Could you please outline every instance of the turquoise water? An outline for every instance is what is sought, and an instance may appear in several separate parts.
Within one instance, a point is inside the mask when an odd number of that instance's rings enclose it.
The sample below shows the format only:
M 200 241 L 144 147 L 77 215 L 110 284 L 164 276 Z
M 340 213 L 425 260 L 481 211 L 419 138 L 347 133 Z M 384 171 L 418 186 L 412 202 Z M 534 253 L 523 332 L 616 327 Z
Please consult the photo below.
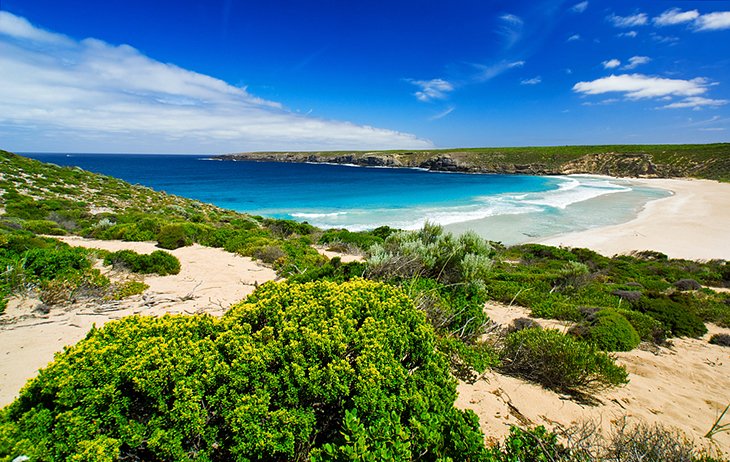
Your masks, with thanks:
M 414 169 L 361 168 L 338 165 L 214 161 L 202 156 L 67 154 L 25 154 L 31 157 L 60 165 L 76 166 L 161 190 L 211 203 L 222 207 L 264 216 L 305 221 L 322 228 L 343 227 L 353 230 L 362 230 L 384 225 L 405 229 L 417 229 L 426 221 L 442 224 L 456 232 L 472 229 L 487 238 L 510 244 L 566 232 L 619 223 L 633 218 L 647 201 L 667 196 L 667 191 L 637 186 L 625 181 L 586 176 L 554 177 L 518 175 L 482 175 L 430 172 Z

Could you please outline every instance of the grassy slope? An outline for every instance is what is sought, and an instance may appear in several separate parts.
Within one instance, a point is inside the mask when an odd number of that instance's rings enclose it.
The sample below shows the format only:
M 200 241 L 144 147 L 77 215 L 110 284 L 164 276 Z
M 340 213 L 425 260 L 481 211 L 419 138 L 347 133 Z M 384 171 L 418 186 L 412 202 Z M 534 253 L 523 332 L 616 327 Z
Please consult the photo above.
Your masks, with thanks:
M 730 143 L 697 145 L 607 145 L 585 146 L 527 147 L 445 149 L 422 151 L 385 151 L 351 152 L 339 151 L 296 153 L 244 153 L 245 157 L 254 158 L 265 156 L 274 159 L 286 155 L 305 158 L 316 156 L 321 162 L 344 156 L 352 156 L 356 159 L 371 156 L 382 156 L 396 159 L 405 166 L 418 166 L 430 160 L 443 156 L 451 157 L 464 166 L 464 170 L 489 171 L 511 171 L 514 166 L 528 167 L 527 172 L 555 174 L 577 171 L 584 173 L 608 173 L 619 175 L 635 176 L 643 173 L 635 171 L 636 163 L 643 160 L 649 162 L 657 168 L 657 176 L 666 177 L 683 176 L 730 181 Z M 621 158 L 628 158 L 628 162 L 621 162 Z

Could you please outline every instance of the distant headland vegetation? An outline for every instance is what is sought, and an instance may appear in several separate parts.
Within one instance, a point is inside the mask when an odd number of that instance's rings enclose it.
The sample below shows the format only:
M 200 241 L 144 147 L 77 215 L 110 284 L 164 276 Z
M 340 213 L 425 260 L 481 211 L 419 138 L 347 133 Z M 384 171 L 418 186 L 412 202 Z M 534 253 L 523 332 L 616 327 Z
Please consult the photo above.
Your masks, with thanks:
M 488 148 L 467 148 L 409 151 L 403 150 L 365 151 L 279 152 L 247 152 L 215 156 L 219 159 L 255 161 L 329 163 L 376 167 L 391 167 L 420 168 L 436 171 L 541 175 L 596 174 L 625 177 L 666 178 L 688 177 L 724 181 L 730 181 L 730 143 L 709 144 L 655 145 L 616 145 Z

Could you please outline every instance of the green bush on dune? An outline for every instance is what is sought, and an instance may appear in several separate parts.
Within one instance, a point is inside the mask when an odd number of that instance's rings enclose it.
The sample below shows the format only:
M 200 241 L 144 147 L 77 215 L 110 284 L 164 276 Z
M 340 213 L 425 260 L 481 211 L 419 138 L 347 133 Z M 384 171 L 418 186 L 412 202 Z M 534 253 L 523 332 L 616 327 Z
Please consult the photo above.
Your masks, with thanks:
M 360 280 L 342 284 L 322 282 L 292 285 L 267 283 L 241 304 L 233 307 L 221 321 L 208 316 L 129 317 L 106 325 L 60 355 L 21 391 L 20 398 L 0 412 L 0 459 L 9 460 L 23 454 L 35 460 L 396 460 L 486 460 L 486 450 L 475 414 L 453 408 L 456 390 L 444 357 L 435 351 L 436 337 L 424 318 L 402 291 L 391 286 Z
M 589 392 L 627 383 L 627 373 L 624 367 L 616 365 L 612 357 L 598 350 L 595 345 L 581 341 L 552 329 L 524 329 L 507 335 L 501 353 L 502 364 L 501 369 L 505 372 L 539 383 L 548 388 L 564 392 Z
M 600 349 L 606 351 L 629 351 L 636 347 L 640 342 L 641 338 L 632 325 L 622 314 L 614 310 L 608 309 L 604 309 L 597 312 L 586 322 L 577 325 L 570 331 L 575 335 L 595 345 Z
M 161 276 L 178 274 L 180 271 L 180 263 L 178 258 L 167 252 L 159 250 L 153 252 L 149 254 L 139 254 L 131 250 L 120 250 L 106 255 L 104 259 L 104 264 L 119 267 L 135 273 L 146 274 L 157 274 Z

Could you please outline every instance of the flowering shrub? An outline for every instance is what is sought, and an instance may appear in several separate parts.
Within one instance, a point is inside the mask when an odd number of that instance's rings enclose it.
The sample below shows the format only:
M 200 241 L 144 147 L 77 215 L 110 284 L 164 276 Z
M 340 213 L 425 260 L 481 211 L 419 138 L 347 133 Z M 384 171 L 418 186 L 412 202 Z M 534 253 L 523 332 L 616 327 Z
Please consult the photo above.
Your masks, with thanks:
M 20 398 L 0 412 L 0 460 L 26 455 L 33 460 L 376 460 L 411 460 L 484 460 L 486 452 L 475 414 L 453 408 L 456 391 L 445 360 L 434 348 L 436 337 L 422 315 L 400 289 L 379 283 L 356 280 L 347 283 L 265 284 L 220 320 L 207 316 L 128 317 L 91 332 L 86 339 L 62 353 L 22 390 Z

